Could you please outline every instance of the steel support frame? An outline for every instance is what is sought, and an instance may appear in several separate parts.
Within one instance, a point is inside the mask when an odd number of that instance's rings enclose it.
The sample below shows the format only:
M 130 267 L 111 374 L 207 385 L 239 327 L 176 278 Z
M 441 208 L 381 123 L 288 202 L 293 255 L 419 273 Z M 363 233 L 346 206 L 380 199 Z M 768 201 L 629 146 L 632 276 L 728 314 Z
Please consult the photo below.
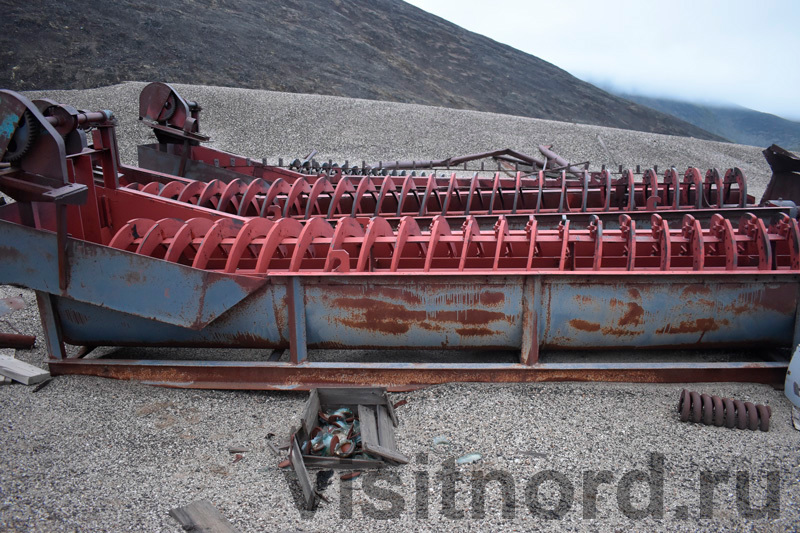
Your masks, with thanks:
M 395 391 L 410 390 L 436 384 L 452 382 L 517 382 L 572 381 L 647 382 L 657 383 L 724 381 L 778 383 L 784 378 L 788 362 L 712 362 L 690 363 L 681 362 L 589 363 L 548 363 L 539 361 L 540 339 L 543 326 L 540 316 L 543 292 L 541 276 L 528 276 L 523 283 L 522 341 L 518 363 L 403 363 L 313 362 L 308 360 L 304 286 L 302 277 L 293 277 L 287 282 L 286 302 L 289 312 L 290 362 L 263 361 L 257 362 L 141 360 L 65 358 L 56 298 L 48 294 L 39 293 L 44 308 L 53 310 L 42 316 L 49 348 L 62 347 L 49 361 L 51 374 L 76 374 L 138 380 L 151 385 L 184 388 L 269 390 L 306 390 L 319 386 L 381 385 Z M 798 342 L 797 312 L 795 310 L 794 342 Z

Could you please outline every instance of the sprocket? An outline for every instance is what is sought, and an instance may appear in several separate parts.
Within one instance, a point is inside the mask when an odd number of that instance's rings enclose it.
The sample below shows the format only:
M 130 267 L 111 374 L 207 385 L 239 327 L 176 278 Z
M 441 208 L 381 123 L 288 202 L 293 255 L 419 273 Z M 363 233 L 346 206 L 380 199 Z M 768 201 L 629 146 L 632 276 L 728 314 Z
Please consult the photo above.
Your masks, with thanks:
M 9 143 L 6 152 L 2 158 L 3 162 L 13 163 L 19 161 L 27 152 L 31 148 L 39 133 L 39 126 L 34 116 L 30 110 L 25 110 Z

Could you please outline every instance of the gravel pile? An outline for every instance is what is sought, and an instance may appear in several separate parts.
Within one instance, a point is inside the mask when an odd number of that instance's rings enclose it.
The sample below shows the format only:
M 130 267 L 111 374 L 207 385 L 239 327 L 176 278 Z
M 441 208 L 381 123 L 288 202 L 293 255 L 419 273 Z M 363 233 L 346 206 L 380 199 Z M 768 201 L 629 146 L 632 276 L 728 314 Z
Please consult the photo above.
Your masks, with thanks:
M 674 165 L 682 172 L 689 166 L 725 169 L 738 165 L 748 178 L 749 185 L 760 195 L 771 173 L 761 153 L 761 148 L 687 138 L 481 112 L 326 96 L 204 86 L 173 85 L 185 99 L 197 101 L 203 108 L 200 118 L 201 131 L 211 136 L 210 146 L 258 159 L 265 158 L 275 163 L 279 157 L 287 162 L 317 149 L 319 160 L 349 161 L 353 163 L 417 159 L 437 159 L 504 148 L 508 148 L 539 157 L 538 144 L 553 144 L 556 152 L 573 162 L 591 161 L 593 170 L 601 165 L 648 168 L 655 164 L 661 169 Z M 46 97 L 81 108 L 113 110 L 119 120 L 118 136 L 124 163 L 136 164 L 136 145 L 153 141 L 149 129 L 138 123 L 138 97 L 144 83 L 131 82 L 97 89 L 25 93 L 31 98 Z
M 800 514 L 798 443 L 800 434 L 791 427 L 790 405 L 780 390 L 751 384 L 694 384 L 691 389 L 771 406 L 773 419 L 769 433 L 734 430 L 678 422 L 676 407 L 681 385 L 549 383 L 524 385 L 456 384 L 391 395 L 392 401 L 409 400 L 398 411 L 398 450 L 414 459 L 409 465 L 390 469 L 382 480 L 371 474 L 343 483 L 336 474 L 324 493 L 328 500 L 314 514 L 299 510 L 300 493 L 293 474 L 277 468 L 280 459 L 266 443 L 269 432 L 284 440 L 289 423 L 301 413 L 306 393 L 173 390 L 98 378 L 64 375 L 36 393 L 22 385 L 0 385 L 0 531 L 182 531 L 167 510 L 207 498 L 241 531 L 332 531 L 344 526 L 351 530 L 443 531 L 531 529 L 614 531 L 625 529 L 728 529 L 795 530 Z M 317 148 L 321 159 L 352 160 L 435 158 L 506 147 L 534 154 L 539 143 L 553 143 L 557 151 L 570 160 L 612 164 L 741 167 L 759 194 L 770 174 L 758 148 L 474 112 L 316 96 L 206 87 L 177 86 L 183 95 L 204 105 L 201 128 L 212 136 L 214 146 L 256 158 L 295 158 Z M 98 89 L 35 93 L 83 108 L 109 108 L 120 118 L 119 140 L 126 162 L 135 163 L 135 145 L 148 140 L 147 129 L 135 123 L 140 82 Z M 0 319 L 0 329 L 39 335 L 35 350 L 16 352 L 18 358 L 45 368 L 46 355 L 32 292 L 0 286 L 0 297 L 22 294 L 29 307 Z M 479 452 L 481 460 L 455 466 L 454 458 Z M 719 482 L 711 495 L 702 474 L 713 471 Z M 227 449 L 233 445 L 248 448 L 239 462 Z M 482 501 L 477 480 L 492 476 Z M 432 445 L 435 437 L 446 437 L 450 444 Z M 538 500 L 529 490 L 538 485 Z

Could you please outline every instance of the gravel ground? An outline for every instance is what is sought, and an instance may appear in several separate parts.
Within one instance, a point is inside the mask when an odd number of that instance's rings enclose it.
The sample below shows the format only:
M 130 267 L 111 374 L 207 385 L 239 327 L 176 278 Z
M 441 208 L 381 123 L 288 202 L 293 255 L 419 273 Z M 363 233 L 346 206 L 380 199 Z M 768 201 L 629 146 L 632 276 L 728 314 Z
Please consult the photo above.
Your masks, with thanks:
M 695 390 L 771 405 L 774 414 L 768 434 L 680 423 L 674 410 L 681 385 L 548 383 L 518 385 L 452 384 L 392 396 L 393 400 L 407 399 L 409 404 L 398 408 L 397 440 L 400 451 L 414 458 L 409 465 L 388 469 L 384 478 L 368 473 L 349 483 L 335 477 L 324 493 L 328 500 L 314 514 L 298 510 L 299 490 L 293 475 L 277 468 L 279 459 L 266 444 L 268 432 L 284 440 L 289 423 L 300 413 L 306 393 L 171 390 L 100 378 L 61 376 L 37 393 L 22 385 L 0 385 L 0 447 L 0 531 L 182 531 L 167 510 L 207 497 L 241 531 L 328 531 L 342 524 L 353 530 L 528 530 L 533 529 L 615 531 L 624 529 L 717 530 L 794 530 L 800 515 L 798 443 L 800 434 L 791 427 L 790 406 L 780 390 L 753 384 L 694 384 Z M 177 86 L 184 96 L 204 105 L 201 128 L 212 135 L 214 146 L 258 158 L 294 158 L 317 148 L 321 158 L 365 160 L 442 157 L 504 147 L 535 154 L 537 144 L 547 142 L 568 159 L 601 164 L 742 167 L 756 192 L 763 190 L 769 171 L 757 148 L 482 113 L 327 97 L 220 88 Z M 126 162 L 134 162 L 136 144 L 147 140 L 147 131 L 134 120 L 140 82 L 98 89 L 36 93 L 83 108 L 111 108 L 121 118 L 120 143 Z M 34 298 L 30 291 L 0 286 L 0 297 L 22 294 L 29 307 L 0 319 L 1 330 L 41 335 Z M 499 482 L 488 483 L 482 512 L 476 479 L 491 475 L 504 481 L 509 502 L 503 503 Z M 15 352 L 20 359 L 46 367 L 41 340 L 34 350 Z M 711 505 L 700 473 L 705 471 L 720 474 Z M 478 462 L 457 466 L 451 460 L 472 451 L 483 456 Z M 237 463 L 226 448 L 239 444 L 249 449 Z M 436 436 L 447 436 L 450 445 L 432 446 Z M 648 479 L 664 497 L 649 497 Z M 591 479 L 606 481 L 593 496 Z M 747 481 L 753 512 L 744 504 Z M 539 481 L 538 501 L 530 495 Z M 599 135 L 612 156 L 598 142 Z

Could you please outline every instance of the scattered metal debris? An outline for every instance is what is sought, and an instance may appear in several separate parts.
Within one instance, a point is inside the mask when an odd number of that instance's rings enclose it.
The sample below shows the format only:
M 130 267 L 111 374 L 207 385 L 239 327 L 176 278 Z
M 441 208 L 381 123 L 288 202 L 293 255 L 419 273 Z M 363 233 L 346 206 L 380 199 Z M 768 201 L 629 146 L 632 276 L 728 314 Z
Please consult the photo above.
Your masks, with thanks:
M 227 451 L 231 454 L 235 454 L 244 453 L 251 451 L 249 449 L 241 446 L 229 446 Z
M 346 469 L 380 468 L 389 465 L 408 463 L 410 459 L 397 451 L 394 432 L 397 421 L 393 407 L 383 388 L 319 388 L 312 390 L 305 406 L 300 426 L 292 431 L 290 459 L 304 493 L 307 508 L 313 508 L 319 491 L 312 490 L 307 468 Z
M 346 408 L 340 408 L 332 412 L 319 411 L 319 425 L 312 429 L 308 438 L 300 444 L 300 448 L 304 455 L 312 455 L 344 458 L 351 457 L 359 459 L 376 459 L 362 451 L 360 423 L 351 410 Z
M 478 453 L 471 453 L 462 456 L 456 459 L 456 463 L 460 465 L 473 463 L 482 460 L 482 455 Z
M 678 412 L 683 423 L 689 421 L 708 425 L 725 426 L 732 428 L 768 431 L 771 413 L 771 409 L 769 406 L 703 394 L 683 389 L 681 393 L 678 405 Z
M 451 445 L 449 439 L 447 436 L 438 436 L 433 438 L 433 450 L 438 453 L 441 453 L 443 447 Z
M 762 197 L 761 202 L 776 200 L 780 199 L 789 200 L 796 198 L 800 195 L 800 157 L 774 144 L 762 151 L 773 172 L 770 180 Z
M 797 407 L 793 406 L 792 409 L 792 421 L 793 425 L 796 430 L 800 430 L 800 411 Z

